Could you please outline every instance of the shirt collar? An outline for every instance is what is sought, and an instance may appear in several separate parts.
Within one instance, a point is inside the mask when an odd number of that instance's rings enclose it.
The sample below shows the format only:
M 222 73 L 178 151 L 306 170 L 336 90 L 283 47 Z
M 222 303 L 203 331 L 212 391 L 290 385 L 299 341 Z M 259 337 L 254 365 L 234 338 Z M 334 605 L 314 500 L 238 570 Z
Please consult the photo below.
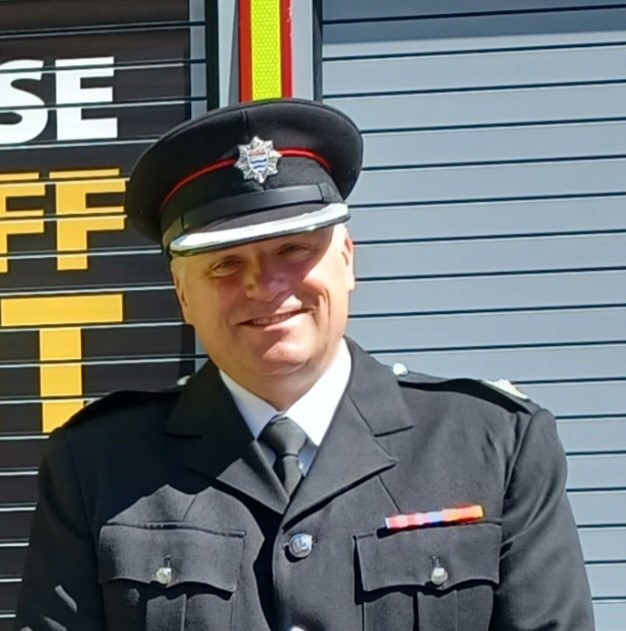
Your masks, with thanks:
M 287 410 L 281 412 L 246 389 L 236 382 L 220 369 L 220 376 L 233 397 L 235 403 L 255 439 L 257 439 L 268 422 L 279 413 L 289 417 L 301 427 L 315 446 L 319 446 L 328 428 L 349 380 L 351 369 L 351 357 L 345 341 L 342 340 L 337 354 L 332 364 L 311 388 Z

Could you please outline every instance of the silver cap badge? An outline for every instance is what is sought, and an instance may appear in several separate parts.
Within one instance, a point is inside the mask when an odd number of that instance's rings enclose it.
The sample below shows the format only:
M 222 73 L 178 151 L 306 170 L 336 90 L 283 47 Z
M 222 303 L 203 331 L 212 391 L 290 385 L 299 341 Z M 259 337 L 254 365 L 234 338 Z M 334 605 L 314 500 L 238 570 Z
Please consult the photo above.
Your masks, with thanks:
M 268 176 L 277 174 L 278 171 L 277 166 L 278 159 L 282 157 L 281 153 L 274 149 L 272 140 L 265 141 L 255 136 L 249 144 L 245 145 L 238 145 L 240 155 L 235 165 L 244 173 L 244 179 L 253 179 L 262 184 L 266 180 Z

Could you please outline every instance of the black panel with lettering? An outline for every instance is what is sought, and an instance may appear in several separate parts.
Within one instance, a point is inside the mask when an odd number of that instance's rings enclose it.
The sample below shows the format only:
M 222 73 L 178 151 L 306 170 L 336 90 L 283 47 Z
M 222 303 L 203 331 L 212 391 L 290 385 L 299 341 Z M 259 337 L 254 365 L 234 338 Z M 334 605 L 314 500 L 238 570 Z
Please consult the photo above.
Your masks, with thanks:
M 122 213 L 126 181 L 137 158 L 160 134 L 217 101 L 216 0 L 205 0 L 209 24 L 190 21 L 190 0 L 153 0 L 139 3 L 126 0 L 1 0 L 0 9 L 0 578 L 0 631 L 11 629 L 34 503 L 37 498 L 37 469 L 48 434 L 88 403 L 117 389 L 159 390 L 194 372 L 198 357 L 194 332 L 182 322 L 166 258 L 159 247 L 134 231 Z
M 0 5 L 0 24 L 4 33 L 13 32 L 69 28 L 109 25 L 120 25 L 138 23 L 159 23 L 173 21 L 187 21 L 189 17 L 188 3 L 170 0 L 150 0 L 150 2 L 130 2 L 126 0 L 79 0 L 54 0 L 54 10 L 50 10 L 50 0 L 4 0 Z

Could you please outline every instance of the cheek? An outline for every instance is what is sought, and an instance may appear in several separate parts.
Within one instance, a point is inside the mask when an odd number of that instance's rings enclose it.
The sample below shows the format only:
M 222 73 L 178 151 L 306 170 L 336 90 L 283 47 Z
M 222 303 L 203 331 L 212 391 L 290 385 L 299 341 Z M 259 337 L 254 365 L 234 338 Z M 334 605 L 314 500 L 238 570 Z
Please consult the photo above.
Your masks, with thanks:
M 349 289 L 346 282 L 345 268 L 338 265 L 326 270 L 324 274 L 311 276 L 306 279 L 306 286 L 310 291 L 310 293 L 316 295 L 319 302 L 325 306 L 323 311 L 329 315 L 339 315 L 347 310 Z
M 199 289 L 197 288 L 187 293 L 187 298 L 186 303 L 183 307 L 183 311 L 186 321 L 199 331 L 214 328 L 228 314 L 230 309 L 229 305 L 224 303 L 225 296 L 220 292 L 205 288 Z

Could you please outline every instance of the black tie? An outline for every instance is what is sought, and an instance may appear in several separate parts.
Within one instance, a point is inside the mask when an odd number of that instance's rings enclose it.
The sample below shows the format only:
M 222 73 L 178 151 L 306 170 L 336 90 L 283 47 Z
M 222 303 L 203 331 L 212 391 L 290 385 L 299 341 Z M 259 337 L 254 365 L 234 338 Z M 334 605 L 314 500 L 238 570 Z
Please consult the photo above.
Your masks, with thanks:
M 294 421 L 287 417 L 278 417 L 266 425 L 259 438 L 274 450 L 276 458 L 274 465 L 274 470 L 283 484 L 288 495 L 292 495 L 303 476 L 300 466 L 298 455 L 306 441 L 307 435 Z

